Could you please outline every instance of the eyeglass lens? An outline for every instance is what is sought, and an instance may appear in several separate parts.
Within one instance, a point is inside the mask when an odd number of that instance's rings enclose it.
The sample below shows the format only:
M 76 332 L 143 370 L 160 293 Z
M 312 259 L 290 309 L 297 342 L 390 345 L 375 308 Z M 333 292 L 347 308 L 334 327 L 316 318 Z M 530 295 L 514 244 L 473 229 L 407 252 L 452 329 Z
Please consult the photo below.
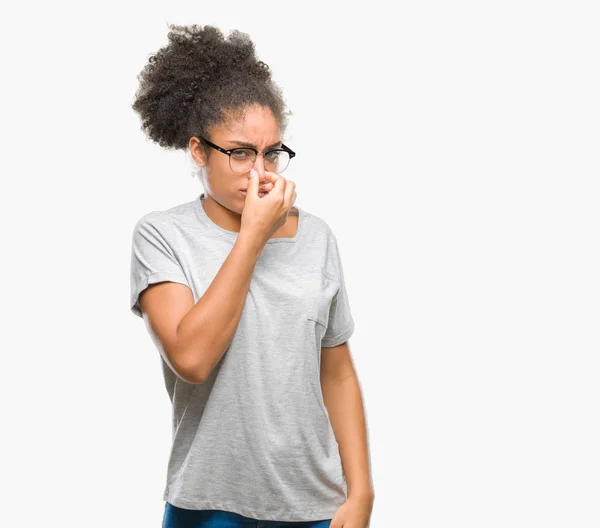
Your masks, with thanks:
M 231 171 L 243 173 L 248 171 L 254 166 L 256 155 L 251 149 L 234 149 L 229 157 Z M 274 172 L 279 174 L 285 170 L 289 163 L 290 159 L 289 152 L 282 150 L 276 150 L 274 151 L 269 151 L 264 154 L 264 165 L 266 170 L 270 172 Z

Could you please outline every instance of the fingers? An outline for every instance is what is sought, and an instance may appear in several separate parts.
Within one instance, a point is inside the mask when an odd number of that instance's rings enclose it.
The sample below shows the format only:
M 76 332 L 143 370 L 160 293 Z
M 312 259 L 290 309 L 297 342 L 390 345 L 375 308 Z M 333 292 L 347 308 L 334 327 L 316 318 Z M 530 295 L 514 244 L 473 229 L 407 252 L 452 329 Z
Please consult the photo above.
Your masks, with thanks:
M 259 192 L 267 192 L 271 191 L 274 187 L 274 183 L 279 176 L 278 174 L 266 171 L 265 170 L 263 181 L 262 179 L 260 183 Z
M 282 176 L 276 173 L 265 171 L 265 175 L 271 182 L 262 183 L 259 187 L 259 194 L 267 193 L 273 196 L 281 194 L 284 202 L 289 210 L 295 201 L 297 194 L 295 190 L 296 186 L 295 182 L 286 179 Z
M 261 173 L 255 170 L 257 169 L 251 169 L 250 174 L 254 170 L 257 174 L 258 183 L 257 188 L 258 195 L 261 197 L 265 194 L 273 189 L 275 177 L 279 175 L 266 171 Z
M 265 171 L 264 176 L 264 183 L 270 183 L 274 184 L 274 183 L 277 179 L 281 177 L 279 174 L 273 172 Z
M 292 180 L 287 180 L 284 193 L 284 202 L 291 210 L 291 207 L 295 201 L 296 197 L 296 192 L 295 190 L 296 186 L 295 182 L 291 181 Z
M 270 193 L 274 193 L 276 194 L 281 193 L 283 196 L 286 185 L 286 179 L 282 176 L 278 174 L 270 172 L 266 172 L 269 176 L 273 185 L 272 189 Z

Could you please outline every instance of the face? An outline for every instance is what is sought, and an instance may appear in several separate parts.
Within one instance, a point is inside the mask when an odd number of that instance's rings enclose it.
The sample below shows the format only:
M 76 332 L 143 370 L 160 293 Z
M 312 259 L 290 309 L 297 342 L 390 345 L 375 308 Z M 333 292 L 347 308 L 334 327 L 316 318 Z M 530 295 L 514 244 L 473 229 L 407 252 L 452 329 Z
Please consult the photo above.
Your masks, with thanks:
M 212 148 L 208 161 L 203 155 L 197 139 L 193 137 L 190 141 L 190 150 L 196 162 L 207 169 L 204 182 L 205 194 L 205 207 L 222 216 L 241 215 L 245 202 L 245 194 L 239 191 L 247 188 L 250 171 L 243 173 L 236 173 L 231 170 L 229 162 L 229 156 Z M 232 121 L 221 127 L 212 129 L 206 139 L 223 148 L 228 149 L 251 146 L 263 152 L 271 148 L 277 148 L 281 146 L 281 131 L 270 109 L 259 106 L 253 106 L 246 110 L 244 117 L 238 121 Z M 254 168 L 258 173 L 260 185 L 264 180 L 265 169 L 263 156 L 257 155 Z M 218 205 L 225 210 L 219 211 Z

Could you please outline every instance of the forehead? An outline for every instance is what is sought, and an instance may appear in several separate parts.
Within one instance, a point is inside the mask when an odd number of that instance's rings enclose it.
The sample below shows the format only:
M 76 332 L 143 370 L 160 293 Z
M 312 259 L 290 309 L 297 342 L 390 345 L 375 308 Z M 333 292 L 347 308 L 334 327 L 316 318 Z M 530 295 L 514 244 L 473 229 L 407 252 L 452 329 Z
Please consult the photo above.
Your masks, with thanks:
M 224 142 L 228 140 L 236 140 L 251 143 L 260 148 L 273 144 L 280 140 L 280 129 L 270 109 L 257 106 L 253 106 L 246 110 L 241 119 L 231 119 L 226 125 L 216 128 L 213 132 L 214 138 Z

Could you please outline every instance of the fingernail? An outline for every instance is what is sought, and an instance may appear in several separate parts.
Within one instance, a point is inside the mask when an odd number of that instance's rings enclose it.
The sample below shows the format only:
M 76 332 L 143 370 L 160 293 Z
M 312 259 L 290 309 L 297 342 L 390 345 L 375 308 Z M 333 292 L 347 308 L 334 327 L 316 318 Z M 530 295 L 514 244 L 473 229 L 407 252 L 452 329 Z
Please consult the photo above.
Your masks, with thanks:
M 252 178 L 256 176 L 257 174 L 257 172 L 252 168 L 250 172 L 250 177 Z

